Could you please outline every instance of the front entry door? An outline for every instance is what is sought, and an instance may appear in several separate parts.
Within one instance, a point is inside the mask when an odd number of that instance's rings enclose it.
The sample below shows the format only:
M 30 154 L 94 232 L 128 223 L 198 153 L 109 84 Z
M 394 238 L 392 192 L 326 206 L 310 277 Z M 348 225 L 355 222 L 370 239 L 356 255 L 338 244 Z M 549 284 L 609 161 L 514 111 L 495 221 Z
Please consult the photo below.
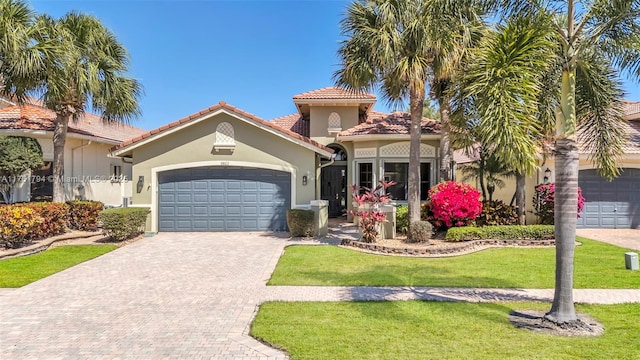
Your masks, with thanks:
M 337 217 L 342 216 L 344 208 L 346 210 L 346 176 L 347 166 L 334 165 L 322 168 L 321 177 L 321 200 L 328 200 L 328 213 L 329 217 Z

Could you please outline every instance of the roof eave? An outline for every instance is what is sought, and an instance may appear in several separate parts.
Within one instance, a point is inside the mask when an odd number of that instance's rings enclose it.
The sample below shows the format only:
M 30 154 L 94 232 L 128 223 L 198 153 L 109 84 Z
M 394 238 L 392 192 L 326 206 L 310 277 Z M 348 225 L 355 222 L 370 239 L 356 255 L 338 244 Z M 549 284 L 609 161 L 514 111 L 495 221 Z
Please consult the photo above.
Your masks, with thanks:
M 358 142 L 362 141 L 383 140 L 406 140 L 410 139 L 410 134 L 365 134 L 363 135 L 338 135 L 336 140 L 343 141 L 347 141 Z M 442 136 L 439 134 L 421 134 L 421 140 L 439 140 Z
M 82 134 L 77 133 L 70 131 L 67 134 L 67 138 L 80 139 L 85 140 L 89 140 L 98 142 L 110 145 L 117 145 L 123 142 L 119 140 L 109 139 L 101 137 Z M 49 136 L 53 137 L 53 131 L 41 130 L 19 129 L 0 129 L 0 134 L 23 134 L 32 135 Z

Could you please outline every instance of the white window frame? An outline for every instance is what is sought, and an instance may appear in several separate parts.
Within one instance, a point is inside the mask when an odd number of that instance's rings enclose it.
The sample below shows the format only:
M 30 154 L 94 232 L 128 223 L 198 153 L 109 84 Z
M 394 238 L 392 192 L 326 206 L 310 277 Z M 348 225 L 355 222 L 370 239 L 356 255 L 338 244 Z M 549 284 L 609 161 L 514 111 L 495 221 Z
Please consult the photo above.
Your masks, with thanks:
M 371 158 L 367 159 L 360 159 L 353 161 L 353 180 L 352 184 L 360 185 L 360 180 L 359 165 L 362 163 L 368 163 L 372 165 L 372 185 L 375 189 L 375 187 L 378 182 L 378 174 L 376 171 L 376 159 Z
M 404 163 L 409 164 L 409 160 L 406 158 L 385 158 L 381 159 L 379 169 L 380 179 L 385 179 L 385 174 L 384 169 L 386 163 Z M 421 158 L 420 161 L 421 164 L 426 163 L 430 163 L 430 180 L 429 182 L 431 186 L 435 185 L 435 165 L 436 161 L 432 158 Z M 393 199 L 396 203 L 401 203 L 399 204 L 407 203 L 407 200 L 401 200 Z

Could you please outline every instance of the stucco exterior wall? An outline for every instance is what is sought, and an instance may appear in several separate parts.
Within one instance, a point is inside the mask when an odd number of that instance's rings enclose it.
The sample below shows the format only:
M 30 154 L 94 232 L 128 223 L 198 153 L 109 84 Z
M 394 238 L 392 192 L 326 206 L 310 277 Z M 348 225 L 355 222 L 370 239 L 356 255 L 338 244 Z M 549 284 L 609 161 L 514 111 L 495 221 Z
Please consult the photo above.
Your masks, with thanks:
M 229 115 L 222 113 L 133 149 L 133 186 L 135 190 L 139 178 L 144 176 L 144 184 L 140 192 L 133 190 L 133 204 L 139 206 L 152 204 L 156 195 L 152 188 L 153 178 L 152 170 L 164 167 L 191 167 L 195 165 L 237 166 L 241 164 L 258 167 L 262 164 L 269 166 L 290 170 L 292 179 L 292 187 L 295 196 L 292 200 L 292 207 L 300 205 L 308 205 L 310 201 L 315 199 L 315 186 L 313 174 L 315 173 L 316 156 L 314 151 L 302 147 L 292 142 L 270 133 Z M 214 150 L 216 127 L 224 121 L 233 125 L 236 146 L 234 150 Z M 305 174 L 309 180 L 307 185 L 302 185 L 302 178 Z
M 131 164 L 125 163 L 122 159 L 110 156 L 109 149 L 114 145 L 74 138 L 72 134 L 67 139 L 65 144 L 64 165 L 65 200 L 85 199 L 100 201 L 108 205 L 121 205 L 124 197 L 130 197 L 132 191 L 130 182 L 132 170 Z M 43 158 L 45 162 L 53 160 L 53 146 L 52 139 L 45 136 L 34 136 L 41 146 L 43 153 Z M 40 181 L 44 179 L 33 178 L 18 185 L 16 193 L 16 201 L 30 201 L 30 181 Z M 112 171 L 114 165 L 120 167 L 123 178 L 114 178 Z
M 317 141 L 316 138 L 328 137 L 329 139 L 333 139 L 335 134 L 329 134 L 328 129 L 328 120 L 331 113 L 335 112 L 340 116 L 341 124 L 341 128 L 345 130 L 358 125 L 358 106 L 312 106 L 310 109 L 310 137 Z M 328 143 L 322 142 L 324 144 Z

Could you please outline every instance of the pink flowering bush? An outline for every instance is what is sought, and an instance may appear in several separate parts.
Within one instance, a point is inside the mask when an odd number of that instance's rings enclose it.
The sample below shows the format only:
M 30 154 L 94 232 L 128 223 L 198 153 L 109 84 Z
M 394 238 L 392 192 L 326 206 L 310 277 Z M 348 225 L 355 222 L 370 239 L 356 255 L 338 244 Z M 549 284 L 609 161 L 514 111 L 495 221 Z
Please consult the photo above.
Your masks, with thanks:
M 430 202 L 430 209 L 433 213 L 434 225 L 438 228 L 449 228 L 469 225 L 482 213 L 482 202 L 479 200 L 481 195 L 479 191 L 471 186 L 460 182 L 449 181 L 440 183 L 436 185 L 429 190 Z
M 359 217 L 359 224 L 362 234 L 361 241 L 371 243 L 375 242 L 379 234 L 379 224 L 385 221 L 385 215 L 380 209 L 380 205 L 387 204 L 390 200 L 390 196 L 385 189 L 396 184 L 393 181 L 389 182 L 381 181 L 379 185 L 374 189 L 363 188 L 364 192 L 360 193 L 360 188 L 357 184 L 352 186 L 352 199 L 357 203 L 358 209 L 351 210 L 351 214 Z M 362 206 L 365 210 L 359 210 Z
M 548 184 L 540 184 L 535 187 L 534 203 L 536 216 L 540 217 L 541 224 L 553 225 L 554 223 L 555 190 L 555 183 L 550 183 Z M 578 207 L 577 205 L 578 219 L 584 208 L 584 204 L 585 200 L 580 187 L 578 187 Z

